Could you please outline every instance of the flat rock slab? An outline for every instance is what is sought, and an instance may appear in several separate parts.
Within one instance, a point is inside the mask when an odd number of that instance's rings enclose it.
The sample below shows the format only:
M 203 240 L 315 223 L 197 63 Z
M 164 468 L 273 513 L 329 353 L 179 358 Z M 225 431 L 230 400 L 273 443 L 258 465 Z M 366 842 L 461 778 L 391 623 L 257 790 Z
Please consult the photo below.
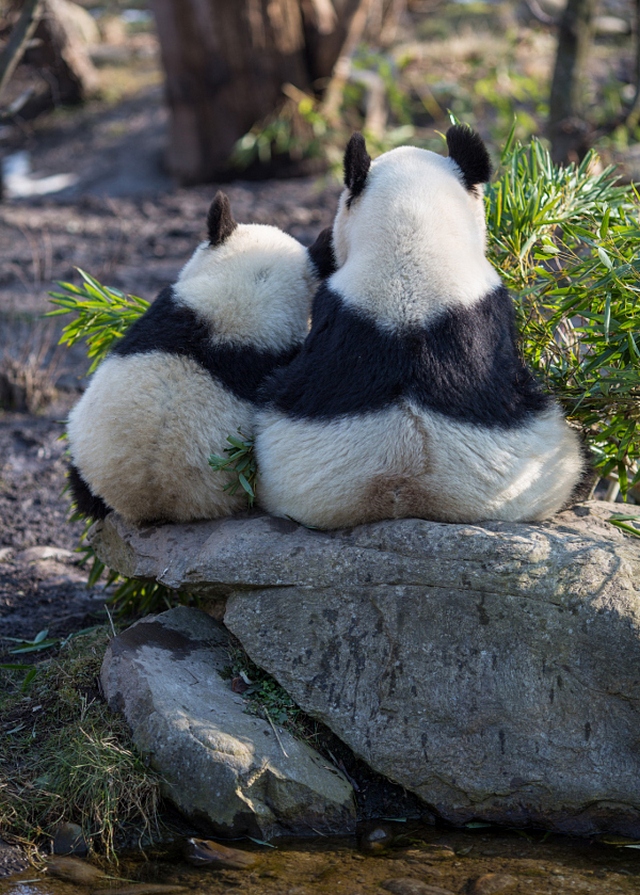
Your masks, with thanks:
M 238 637 L 253 660 L 276 677 L 304 710 L 323 721 L 371 767 L 419 795 L 438 815 L 457 824 L 476 819 L 586 834 L 612 832 L 640 838 L 640 541 L 624 535 L 607 521 L 621 506 L 590 501 L 543 524 L 443 524 L 411 519 L 391 521 L 335 532 L 312 532 L 292 523 L 262 515 L 189 525 L 133 529 L 113 515 L 93 529 L 92 542 L 101 559 L 124 574 L 155 578 L 170 586 L 226 601 L 225 625 Z
M 154 617 L 150 615 L 113 639 L 106 653 L 101 672 L 102 689 L 111 708 L 123 712 L 132 730 L 134 741 L 164 778 L 164 794 L 186 815 L 220 836 L 250 835 L 264 840 L 283 835 L 345 834 L 355 831 L 355 807 L 352 789 L 344 777 L 304 743 L 254 715 L 245 714 L 246 703 L 219 674 L 229 663 L 229 637 L 224 628 L 200 610 L 178 607 Z

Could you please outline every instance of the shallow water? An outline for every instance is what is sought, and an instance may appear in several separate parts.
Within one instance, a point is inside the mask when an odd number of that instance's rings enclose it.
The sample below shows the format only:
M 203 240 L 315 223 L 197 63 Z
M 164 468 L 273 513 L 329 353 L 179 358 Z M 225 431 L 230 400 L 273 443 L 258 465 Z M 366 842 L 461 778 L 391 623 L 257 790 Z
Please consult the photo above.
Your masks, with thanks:
M 400 895 L 440 895 L 464 893 L 468 895 L 570 893 L 601 895 L 640 893 L 640 850 L 614 845 L 536 833 L 498 832 L 492 830 L 452 831 L 396 823 L 372 825 L 359 832 L 360 848 L 355 838 L 278 841 L 276 849 L 245 842 L 227 843 L 255 854 L 258 860 L 250 870 L 224 870 L 190 866 L 174 853 L 159 852 L 142 861 L 139 856 L 123 858 L 119 866 L 107 872 L 139 882 L 181 885 L 191 892 L 204 895 L 238 892 L 248 895 L 383 895 L 390 892 Z M 107 879 L 90 886 L 74 885 L 31 871 L 0 881 L 0 895 L 82 895 L 115 886 Z M 390 844 L 380 853 L 370 852 L 381 842 Z M 383 828 L 379 836 L 372 832 L 376 826 Z

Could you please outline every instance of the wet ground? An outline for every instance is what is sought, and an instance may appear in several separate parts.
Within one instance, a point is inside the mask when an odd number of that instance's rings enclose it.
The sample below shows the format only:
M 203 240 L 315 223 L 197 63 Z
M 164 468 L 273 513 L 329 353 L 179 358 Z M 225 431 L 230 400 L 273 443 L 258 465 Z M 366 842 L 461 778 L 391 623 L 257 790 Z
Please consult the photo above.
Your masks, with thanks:
M 228 843 L 235 847 L 250 851 L 256 858 L 255 866 L 245 870 L 192 868 L 172 852 L 150 856 L 147 862 L 123 859 L 119 867 L 108 871 L 137 882 L 181 886 L 190 893 L 213 895 L 240 891 L 249 895 L 382 895 L 386 892 L 402 895 L 489 895 L 500 893 L 507 895 L 553 895 L 570 892 L 579 895 L 623 895 L 640 892 L 640 852 L 634 849 L 532 833 L 483 831 L 444 831 L 429 827 L 412 827 L 399 823 L 382 824 L 382 840 L 390 845 L 379 853 L 371 853 L 371 845 L 381 841 L 375 834 L 380 825 L 361 828 L 359 845 L 355 839 L 278 842 L 275 849 L 244 842 Z M 107 879 L 88 886 L 71 885 L 31 870 L 0 882 L 0 895 L 69 895 L 80 892 L 117 891 Z M 138 895 L 152 895 L 148 886 L 138 889 Z

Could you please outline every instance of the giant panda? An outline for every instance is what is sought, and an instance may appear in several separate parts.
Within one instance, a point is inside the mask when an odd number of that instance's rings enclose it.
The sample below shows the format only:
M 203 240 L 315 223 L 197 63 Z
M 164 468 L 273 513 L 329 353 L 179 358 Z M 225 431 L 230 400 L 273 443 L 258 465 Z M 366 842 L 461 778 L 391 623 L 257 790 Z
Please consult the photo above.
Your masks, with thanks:
M 266 374 L 295 355 L 306 336 L 311 300 L 320 275 L 332 269 L 330 238 L 324 231 L 310 250 L 274 226 L 235 223 L 227 196 L 219 191 L 207 214 L 208 240 L 199 245 L 173 285 L 162 290 L 156 300 L 115 345 L 95 373 L 85 394 L 69 414 L 67 430 L 71 457 L 70 484 L 75 505 L 84 515 L 101 519 L 113 508 L 130 522 L 186 521 L 230 514 L 246 506 L 243 495 L 222 490 L 229 477 L 208 467 L 209 455 L 223 453 L 227 436 L 240 430 L 247 436 L 251 434 L 259 387 Z
M 414 147 L 398 147 L 371 161 L 361 134 L 352 136 L 344 158 L 345 182 L 333 228 L 333 248 L 339 269 L 320 286 L 314 300 L 310 332 L 299 355 L 265 382 L 265 401 L 256 421 L 259 502 L 269 513 L 289 517 L 308 526 L 329 529 L 386 519 L 410 516 L 448 522 L 531 521 L 548 517 L 568 502 L 584 471 L 584 452 L 579 438 L 566 422 L 557 403 L 543 391 L 521 361 L 517 347 L 512 299 L 485 255 L 486 230 L 482 187 L 492 174 L 489 156 L 479 135 L 457 124 L 447 131 L 448 157 Z

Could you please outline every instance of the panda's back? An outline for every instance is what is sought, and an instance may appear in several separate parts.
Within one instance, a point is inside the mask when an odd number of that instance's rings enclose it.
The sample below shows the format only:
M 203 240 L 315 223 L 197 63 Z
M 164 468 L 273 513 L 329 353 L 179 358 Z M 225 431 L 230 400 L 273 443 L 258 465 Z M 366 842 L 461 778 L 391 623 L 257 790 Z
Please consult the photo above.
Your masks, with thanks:
M 516 347 L 513 304 L 505 287 L 498 287 L 472 306 L 447 307 L 420 326 L 415 324 L 404 327 L 381 325 L 375 318 L 345 302 L 342 296 L 325 283 L 314 300 L 312 329 L 300 353 L 289 366 L 275 372 L 262 391 L 272 408 L 295 419 L 324 420 L 379 411 L 402 402 L 470 424 L 511 429 L 525 423 L 531 415 L 544 410 L 550 402 L 519 357 Z
M 227 338 L 220 338 L 211 322 L 184 302 L 178 300 L 173 285 L 163 289 L 145 314 L 133 323 L 122 339 L 116 342 L 111 355 L 118 357 L 129 357 L 157 352 L 167 355 L 189 358 L 208 374 L 215 382 L 241 400 L 258 403 L 259 388 L 266 376 L 279 366 L 288 363 L 296 353 L 298 346 L 294 345 L 280 350 L 257 347 L 253 344 Z

